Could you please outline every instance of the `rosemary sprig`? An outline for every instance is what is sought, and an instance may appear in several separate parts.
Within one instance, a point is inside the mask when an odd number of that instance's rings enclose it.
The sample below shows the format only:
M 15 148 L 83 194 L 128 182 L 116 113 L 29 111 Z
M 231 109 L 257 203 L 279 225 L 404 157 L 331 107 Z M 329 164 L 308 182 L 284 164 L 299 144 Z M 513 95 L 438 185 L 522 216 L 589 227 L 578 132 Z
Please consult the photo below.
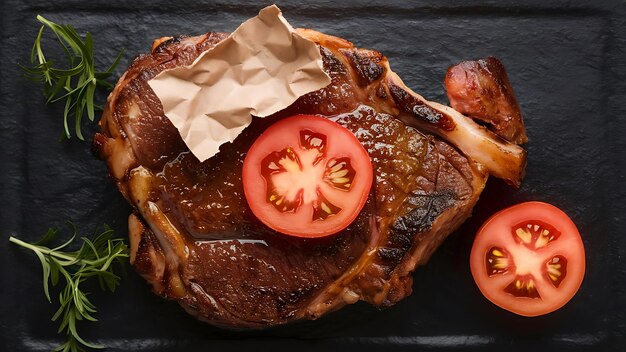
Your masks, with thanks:
M 112 75 L 123 53 L 123 49 L 119 54 L 111 66 L 104 72 L 95 71 L 94 62 L 93 42 L 90 32 L 86 33 L 84 39 L 80 37 L 71 25 L 60 25 L 50 21 L 39 15 L 36 19 L 42 24 L 32 48 L 30 61 L 33 67 L 22 66 L 28 78 L 44 83 L 44 94 L 46 98 L 46 103 L 53 103 L 65 99 L 64 118 L 64 134 L 67 139 L 71 138 L 68 120 L 73 116 L 75 133 L 80 140 L 84 140 L 81 128 L 81 121 L 85 111 L 90 121 L 94 121 L 95 109 L 101 110 L 100 106 L 94 104 L 94 96 L 97 87 L 104 87 L 110 89 L 114 86 L 105 80 Z M 63 69 L 54 66 L 54 62 L 47 59 L 43 52 L 41 40 L 46 27 L 53 32 L 66 55 L 68 60 L 69 68 Z
M 54 351 L 72 352 L 83 351 L 83 347 L 97 349 L 105 346 L 86 341 L 80 337 L 77 331 L 77 322 L 83 320 L 98 321 L 93 315 L 96 311 L 96 307 L 88 298 L 89 293 L 83 290 L 83 284 L 91 278 L 97 278 L 101 289 L 113 292 L 119 284 L 119 277 L 114 273 L 112 264 L 116 262 L 123 263 L 122 258 L 128 258 L 128 248 L 122 239 L 111 239 L 113 232 L 108 226 L 104 225 L 104 231 L 91 240 L 82 236 L 82 246 L 76 251 L 66 251 L 76 238 L 76 230 L 72 224 L 73 233 L 69 240 L 59 246 L 52 248 L 45 246 L 57 237 L 57 229 L 50 229 L 41 240 L 33 243 L 28 243 L 11 236 L 9 241 L 33 251 L 40 260 L 43 271 L 43 287 L 46 298 L 51 302 L 50 291 L 50 283 L 54 288 L 59 282 L 64 281 L 64 286 L 59 295 L 60 306 L 51 321 L 60 321 L 58 333 L 64 332 L 67 340 L 61 345 L 54 349 Z

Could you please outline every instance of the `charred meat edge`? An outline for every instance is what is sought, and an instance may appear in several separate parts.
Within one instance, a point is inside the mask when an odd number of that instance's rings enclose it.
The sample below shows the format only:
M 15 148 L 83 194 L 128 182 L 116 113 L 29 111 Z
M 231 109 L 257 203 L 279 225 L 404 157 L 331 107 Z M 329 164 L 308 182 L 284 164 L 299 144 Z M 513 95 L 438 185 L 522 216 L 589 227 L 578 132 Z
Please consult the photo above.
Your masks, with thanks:
M 520 108 L 503 64 L 496 57 L 489 57 L 485 59 L 470 61 L 464 61 L 449 68 L 446 74 L 444 82 L 451 107 L 466 115 L 479 120 L 484 123 L 499 136 L 515 144 L 522 144 L 528 141 Z

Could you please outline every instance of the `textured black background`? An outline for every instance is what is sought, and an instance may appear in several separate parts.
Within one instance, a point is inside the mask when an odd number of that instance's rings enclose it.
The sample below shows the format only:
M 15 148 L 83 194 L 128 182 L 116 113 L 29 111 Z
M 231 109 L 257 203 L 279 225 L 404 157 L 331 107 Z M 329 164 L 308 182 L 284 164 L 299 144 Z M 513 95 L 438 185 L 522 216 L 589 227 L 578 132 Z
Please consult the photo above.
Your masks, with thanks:
M 447 67 L 461 60 L 496 55 L 504 61 L 524 114 L 530 138 L 527 177 L 518 192 L 492 179 L 475 209 L 474 216 L 445 242 L 427 265 L 416 271 L 413 296 L 381 312 L 361 302 L 315 321 L 261 331 L 225 331 L 197 322 L 175 304 L 158 299 L 132 270 L 128 270 L 116 294 L 94 293 L 100 323 L 81 326 L 84 335 L 120 351 L 269 350 L 459 350 L 621 350 L 626 343 L 626 270 L 623 260 L 626 250 L 624 182 L 626 136 L 626 41 L 625 8 L 623 2 L 497 1 L 321 1 L 311 0 L 300 3 L 281 1 L 279 5 L 293 26 L 309 27 L 353 41 L 358 46 L 377 49 L 389 57 L 392 67 L 408 85 L 430 99 L 446 102 L 442 81 Z M 268 2 L 183 0 L 87 1 L 76 0 L 0 1 L 0 269 L 0 351 L 45 351 L 59 343 L 55 323 L 48 322 L 56 307 L 45 300 L 41 287 L 41 270 L 34 255 L 7 242 L 10 233 L 31 241 L 40 237 L 49 226 L 62 226 L 67 219 L 76 222 L 86 235 L 105 222 L 124 237 L 129 208 L 107 177 L 106 167 L 90 154 L 90 143 L 74 140 L 60 142 L 62 106 L 44 106 L 40 87 L 23 79 L 16 63 L 26 63 L 38 27 L 36 13 L 62 23 L 71 23 L 81 32 L 90 31 L 94 34 L 98 65 L 103 69 L 123 46 L 127 50 L 115 77 L 121 74 L 135 54 L 148 51 L 154 37 L 232 30 Z M 566 307 L 550 315 L 532 319 L 517 317 L 486 302 L 474 284 L 467 264 L 474 233 L 487 216 L 504 207 L 525 200 L 546 200 L 564 209 L 579 226 L 587 251 L 587 274 L 580 291 Z M 88 140 L 95 128 L 88 127 Z

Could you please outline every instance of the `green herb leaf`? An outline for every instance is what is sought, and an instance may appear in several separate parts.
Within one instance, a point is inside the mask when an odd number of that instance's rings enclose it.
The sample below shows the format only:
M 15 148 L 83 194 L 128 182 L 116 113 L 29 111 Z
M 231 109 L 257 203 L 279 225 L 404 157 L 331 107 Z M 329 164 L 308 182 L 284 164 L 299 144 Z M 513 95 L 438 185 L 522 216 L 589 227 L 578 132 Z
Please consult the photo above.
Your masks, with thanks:
M 90 121 L 95 121 L 95 111 L 101 109 L 94 101 L 95 92 L 97 87 L 103 87 L 110 90 L 113 85 L 105 80 L 111 75 L 121 58 L 123 49 L 118 55 L 111 66 L 105 71 L 96 71 L 94 64 L 93 40 L 91 34 L 87 32 L 83 40 L 71 25 L 59 25 L 38 15 L 37 19 L 42 25 L 35 40 L 31 53 L 30 59 L 32 67 L 22 66 L 27 78 L 44 83 L 44 93 L 47 103 L 54 103 L 65 99 L 64 116 L 64 136 L 69 139 L 71 134 L 68 120 L 73 119 L 74 133 L 80 140 L 84 140 L 81 127 L 82 116 L 86 113 Z M 64 69 L 56 67 L 54 62 L 47 59 L 43 51 L 41 42 L 45 29 L 52 30 L 59 44 L 63 49 L 67 57 L 68 68 Z
M 76 228 L 72 225 L 72 234 L 69 240 L 54 248 L 45 246 L 56 238 L 57 231 L 53 229 L 49 230 L 40 241 L 28 243 L 11 236 L 8 241 L 34 251 L 41 263 L 43 271 L 43 284 L 45 297 L 51 302 L 49 286 L 56 287 L 59 282 L 63 282 L 65 286 L 61 290 L 59 294 L 59 307 L 51 320 L 59 322 L 58 332 L 66 335 L 67 341 L 53 351 L 72 352 L 84 351 L 83 347 L 95 349 L 104 348 L 104 346 L 86 341 L 77 333 L 77 322 L 83 320 L 95 322 L 96 307 L 89 299 L 89 293 L 83 290 L 84 284 L 89 278 L 96 277 L 102 289 L 107 289 L 113 292 L 119 284 L 120 277 L 113 272 L 113 262 L 123 263 L 123 258 L 128 258 L 128 248 L 122 239 L 112 239 L 113 231 L 105 225 L 104 230 L 92 240 L 83 236 L 81 247 L 75 251 L 65 250 L 76 240 Z

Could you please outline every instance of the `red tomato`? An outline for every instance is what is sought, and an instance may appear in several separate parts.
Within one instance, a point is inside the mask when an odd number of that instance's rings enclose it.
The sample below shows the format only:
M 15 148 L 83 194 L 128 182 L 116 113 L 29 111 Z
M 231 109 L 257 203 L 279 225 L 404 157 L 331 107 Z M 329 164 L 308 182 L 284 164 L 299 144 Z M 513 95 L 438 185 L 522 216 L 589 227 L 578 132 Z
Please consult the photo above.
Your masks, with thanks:
M 301 237 L 321 237 L 336 233 L 348 226 L 356 217 L 364 205 L 368 197 L 373 177 L 372 165 L 368 154 L 354 135 L 341 125 L 322 117 L 307 115 L 297 115 L 279 121 L 268 128 L 251 146 L 244 161 L 242 177 L 245 195 L 249 205 L 255 216 L 272 229 L 290 235 Z
M 502 308 L 523 316 L 538 316 L 552 312 L 562 307 L 575 295 L 581 285 L 585 271 L 585 253 L 583 244 L 576 226 L 566 214 L 559 209 L 549 204 L 541 202 L 527 202 L 510 207 L 495 214 L 480 229 L 475 239 L 470 258 L 471 271 L 475 281 L 483 295 L 492 302 Z

